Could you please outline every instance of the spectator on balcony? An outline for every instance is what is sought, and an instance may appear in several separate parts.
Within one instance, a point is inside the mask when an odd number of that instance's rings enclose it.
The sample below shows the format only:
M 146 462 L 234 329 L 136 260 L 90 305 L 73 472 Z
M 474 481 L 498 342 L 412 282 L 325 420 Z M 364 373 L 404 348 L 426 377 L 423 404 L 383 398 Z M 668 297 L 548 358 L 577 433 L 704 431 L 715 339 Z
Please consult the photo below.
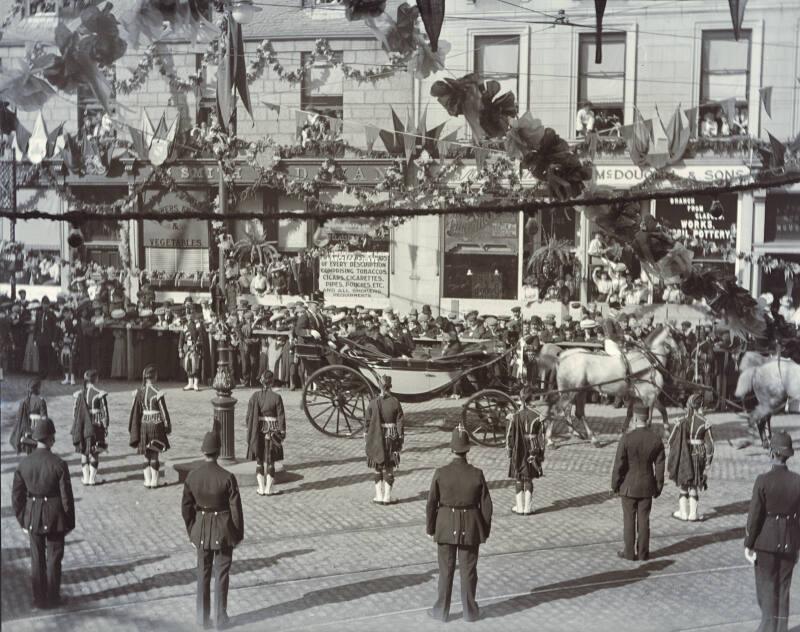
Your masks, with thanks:
M 606 246 L 602 233 L 597 232 L 593 237 L 589 245 L 588 252 L 589 256 L 597 257 L 601 257 L 605 256 Z
M 679 287 L 675 284 L 670 283 L 672 284 L 668 284 L 663 293 L 662 297 L 664 302 L 667 303 L 679 304 L 683 303 L 683 294 Z
M 576 123 L 575 121 L 576 134 L 578 137 L 585 136 L 589 132 L 594 131 L 595 127 L 595 114 L 592 108 L 591 102 L 587 101 L 582 103 L 576 115 Z
M 731 126 L 731 131 L 733 135 L 748 135 L 748 109 L 746 106 L 736 107 L 736 114 Z
M 708 111 L 704 114 L 700 129 L 700 135 L 703 137 L 714 137 L 718 136 L 719 129 L 717 121 L 715 119 L 714 114 L 710 111 Z
M 787 323 L 791 323 L 795 315 L 795 311 L 792 298 L 788 293 L 782 297 L 779 302 L 780 306 L 778 310 L 778 314 L 784 318 Z
M 726 115 L 722 108 L 717 108 L 716 113 L 716 121 L 718 128 L 718 136 L 727 137 L 731 135 L 731 129 L 730 124 Z
M 605 302 L 609 297 L 612 291 L 612 282 L 608 271 L 598 266 L 592 271 L 592 278 L 598 291 L 597 302 Z

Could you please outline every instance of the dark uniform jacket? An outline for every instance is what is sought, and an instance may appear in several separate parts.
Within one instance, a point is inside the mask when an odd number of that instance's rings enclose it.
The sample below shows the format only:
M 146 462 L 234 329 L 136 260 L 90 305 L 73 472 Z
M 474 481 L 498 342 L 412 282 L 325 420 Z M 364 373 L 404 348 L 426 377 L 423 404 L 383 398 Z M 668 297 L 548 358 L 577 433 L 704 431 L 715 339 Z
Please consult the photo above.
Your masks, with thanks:
M 464 458 L 456 457 L 451 463 L 435 471 L 429 492 L 426 510 L 427 521 L 426 528 L 428 535 L 433 535 L 436 542 L 440 544 L 452 544 L 472 546 L 484 543 L 490 534 L 493 508 L 488 486 L 482 470 L 470 464 Z
M 797 554 L 800 549 L 800 475 L 789 470 L 785 464 L 781 465 L 775 464 L 769 472 L 759 475 L 755 482 L 748 516 L 745 541 L 745 547 L 755 550 L 774 553 Z
M 614 492 L 626 497 L 637 498 L 650 498 L 659 496 L 664 486 L 665 460 L 665 451 L 661 438 L 647 428 L 638 428 L 622 436 L 619 444 L 613 468 L 611 485 Z
M 263 426 L 260 417 L 270 417 L 275 418 L 274 424 L 277 431 L 277 438 L 271 433 L 270 440 L 281 442 L 286 437 L 286 427 L 285 410 L 281 396 L 270 389 L 262 389 L 251 395 L 246 416 L 247 434 L 247 459 L 255 460 L 259 452 L 259 442 L 263 440 Z M 275 460 L 282 460 L 282 449 L 281 457 Z
M 320 314 L 315 315 L 310 312 L 303 312 L 298 317 L 294 331 L 296 336 L 302 338 L 307 339 L 312 338 L 311 331 L 316 330 L 320 335 L 322 340 L 326 340 L 326 330 L 324 317 Z
M 190 472 L 185 482 L 182 501 L 182 514 L 190 540 L 200 550 L 217 550 L 236 546 L 244 537 L 244 524 L 242 506 L 237 482 L 235 476 L 214 462 L 207 462 Z
M 75 528 L 75 508 L 69 472 L 66 462 L 45 448 L 37 448 L 29 456 L 22 460 L 14 474 L 12 493 L 12 503 L 15 514 L 21 527 L 35 534 L 58 534 L 67 533 Z

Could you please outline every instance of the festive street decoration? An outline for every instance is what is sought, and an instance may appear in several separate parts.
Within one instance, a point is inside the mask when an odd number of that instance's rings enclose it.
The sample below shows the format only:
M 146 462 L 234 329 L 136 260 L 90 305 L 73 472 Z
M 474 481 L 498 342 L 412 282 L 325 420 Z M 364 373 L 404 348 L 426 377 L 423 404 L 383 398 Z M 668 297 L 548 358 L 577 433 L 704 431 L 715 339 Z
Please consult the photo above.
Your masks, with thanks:
M 595 7 L 596 23 L 595 50 L 595 63 L 598 64 L 602 63 L 602 26 L 605 8 L 606 8 L 607 0 L 594 0 Z
M 744 14 L 746 6 L 747 0 L 728 0 L 735 40 L 738 41 L 741 34 L 741 28 L 744 18 Z
M 422 20 L 431 43 L 431 48 L 433 52 L 437 52 L 439 36 L 441 31 L 445 14 L 445 0 L 417 0 L 417 4 Z
M 123 5 L 119 12 L 125 38 L 131 48 L 136 49 L 143 43 L 149 45 L 164 38 L 168 35 L 188 40 L 194 43 L 211 41 L 219 36 L 219 28 L 203 16 L 208 8 L 208 0 L 138 0 L 134 2 L 127 0 L 118 0 Z

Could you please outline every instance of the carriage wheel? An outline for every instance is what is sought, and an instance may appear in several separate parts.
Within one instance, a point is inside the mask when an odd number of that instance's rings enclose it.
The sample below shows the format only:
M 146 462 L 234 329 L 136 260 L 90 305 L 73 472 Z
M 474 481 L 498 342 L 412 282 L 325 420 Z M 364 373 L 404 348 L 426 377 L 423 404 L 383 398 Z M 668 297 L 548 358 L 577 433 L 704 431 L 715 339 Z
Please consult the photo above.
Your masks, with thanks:
M 353 437 L 362 433 L 365 425 L 366 413 L 369 402 L 373 396 L 373 389 L 369 382 L 357 371 L 342 365 L 325 366 L 316 371 L 308 378 L 303 391 L 301 405 L 309 421 L 316 429 L 325 434 L 336 437 Z
M 502 391 L 489 389 L 477 392 L 469 398 L 462 408 L 462 418 L 463 424 L 472 440 L 481 445 L 492 447 L 501 447 L 505 444 L 507 420 L 507 415 L 516 411 L 516 405 L 510 396 Z

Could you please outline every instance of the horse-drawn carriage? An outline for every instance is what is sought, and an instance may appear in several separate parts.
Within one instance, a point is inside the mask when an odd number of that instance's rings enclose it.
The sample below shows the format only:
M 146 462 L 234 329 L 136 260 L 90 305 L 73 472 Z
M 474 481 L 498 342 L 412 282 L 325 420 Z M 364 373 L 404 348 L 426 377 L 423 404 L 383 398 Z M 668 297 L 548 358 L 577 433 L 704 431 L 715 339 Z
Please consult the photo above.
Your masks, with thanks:
M 358 437 L 363 433 L 368 402 L 378 393 L 381 375 L 392 377 L 392 392 L 402 402 L 423 402 L 445 395 L 461 382 L 475 391 L 462 406 L 462 422 L 473 441 L 486 446 L 502 446 L 505 441 L 506 416 L 515 410 L 513 395 L 519 390 L 519 382 L 510 376 L 508 360 L 512 351 L 498 352 L 473 345 L 457 355 L 434 358 L 394 358 L 347 340 L 335 348 L 319 344 L 298 344 L 294 352 L 303 361 L 308 376 L 303 391 L 301 405 L 310 423 L 321 432 L 336 437 Z

